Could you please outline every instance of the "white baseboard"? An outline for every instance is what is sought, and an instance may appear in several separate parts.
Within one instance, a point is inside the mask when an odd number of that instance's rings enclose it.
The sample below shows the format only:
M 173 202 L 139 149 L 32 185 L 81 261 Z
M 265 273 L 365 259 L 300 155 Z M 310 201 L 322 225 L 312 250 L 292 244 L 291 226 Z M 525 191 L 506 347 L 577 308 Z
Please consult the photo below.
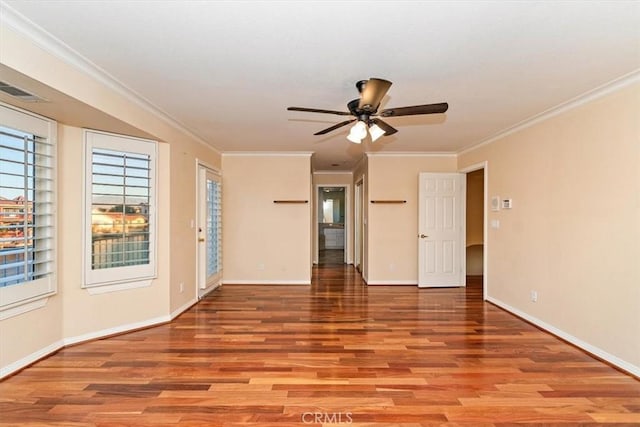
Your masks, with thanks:
M 48 346 L 37 351 L 14 362 L 4 367 L 0 368 L 0 379 L 12 374 L 49 355 L 61 349 L 64 345 L 62 339 Z
M 310 285 L 312 281 L 308 280 L 223 280 L 222 284 L 229 285 Z
M 60 340 L 52 344 L 26 356 L 6 366 L 0 368 L 0 379 L 5 377 L 26 367 L 40 359 L 48 356 L 66 346 L 75 344 L 116 334 L 124 333 L 138 329 L 149 327 L 168 322 L 187 309 L 196 301 L 188 303 L 176 310 L 169 316 L 162 316 L 142 321 L 106 329 Z
M 192 306 L 198 302 L 198 300 L 196 299 L 192 299 L 186 303 L 182 306 L 171 312 L 170 317 L 171 321 L 177 317 Z
M 199 289 L 197 290 L 198 294 L 198 300 L 201 299 L 208 294 L 222 285 L 222 281 L 218 279 L 218 281 L 204 289 Z
M 166 315 L 141 321 L 105 329 L 73 337 L 63 339 L 63 345 L 66 346 L 82 342 L 105 337 L 106 336 L 118 334 L 138 329 L 149 327 L 168 322 L 172 319 L 169 315 Z
M 582 340 L 567 333 L 543 321 L 509 305 L 493 297 L 487 297 L 486 300 L 505 310 L 522 318 L 533 324 L 570 343 L 635 376 L 640 378 L 640 367 L 636 366 Z
M 417 281 L 415 280 L 370 280 L 372 281 L 367 281 L 367 285 L 410 285 L 417 286 Z

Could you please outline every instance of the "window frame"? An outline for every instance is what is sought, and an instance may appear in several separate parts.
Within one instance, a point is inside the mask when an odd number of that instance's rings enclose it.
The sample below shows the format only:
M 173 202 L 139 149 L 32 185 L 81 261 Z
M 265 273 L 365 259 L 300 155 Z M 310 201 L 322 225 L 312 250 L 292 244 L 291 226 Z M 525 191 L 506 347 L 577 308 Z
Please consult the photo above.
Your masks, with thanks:
M 82 287 L 96 293 L 148 286 L 157 276 L 157 267 L 158 193 L 157 185 L 158 145 L 157 141 L 88 129 L 83 129 L 84 146 L 83 201 L 83 274 Z M 149 155 L 150 162 L 149 189 L 149 263 L 136 265 L 96 269 L 92 269 L 92 215 L 93 153 L 93 149 L 100 149 L 130 153 Z
M 51 181 L 51 189 L 47 192 L 50 199 L 50 212 L 46 212 L 50 219 L 51 234 L 50 241 L 45 250 L 50 256 L 51 271 L 42 277 L 35 280 L 22 282 L 4 287 L 0 287 L 0 320 L 33 309 L 41 307 L 46 303 L 47 298 L 57 293 L 57 232 L 58 228 L 57 215 L 57 161 L 57 122 L 50 119 L 16 107 L 0 102 L 0 124 L 5 127 L 40 137 L 49 146 L 49 150 L 46 154 L 51 157 L 50 174 L 47 178 Z

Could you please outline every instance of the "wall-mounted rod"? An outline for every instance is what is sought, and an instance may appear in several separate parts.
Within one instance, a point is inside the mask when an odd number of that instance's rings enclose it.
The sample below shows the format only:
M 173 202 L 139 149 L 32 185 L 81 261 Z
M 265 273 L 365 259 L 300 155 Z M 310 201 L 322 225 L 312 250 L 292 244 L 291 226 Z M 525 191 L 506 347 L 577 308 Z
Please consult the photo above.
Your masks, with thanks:
M 407 203 L 407 201 L 405 200 L 371 200 L 371 203 L 374 204 L 400 204 Z
M 308 200 L 275 200 L 272 202 L 279 204 L 304 204 L 308 203 Z

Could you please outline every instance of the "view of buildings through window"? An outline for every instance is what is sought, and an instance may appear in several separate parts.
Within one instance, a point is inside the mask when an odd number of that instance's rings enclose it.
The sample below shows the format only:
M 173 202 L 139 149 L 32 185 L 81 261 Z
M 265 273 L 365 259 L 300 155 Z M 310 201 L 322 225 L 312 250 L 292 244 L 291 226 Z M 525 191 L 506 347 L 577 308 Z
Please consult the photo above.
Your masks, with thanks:
M 131 266 L 149 263 L 149 229 L 150 177 L 150 157 L 144 154 L 123 152 L 98 148 L 92 150 L 92 191 L 91 228 L 92 234 L 91 269 L 99 269 Z
M 34 239 L 36 225 L 38 221 L 37 212 L 34 208 L 36 199 L 36 186 L 38 182 L 40 166 L 36 164 L 37 157 L 42 156 L 37 151 L 38 137 L 6 127 L 0 127 L 0 287 L 8 286 L 33 280 L 38 277 L 38 246 L 39 240 Z

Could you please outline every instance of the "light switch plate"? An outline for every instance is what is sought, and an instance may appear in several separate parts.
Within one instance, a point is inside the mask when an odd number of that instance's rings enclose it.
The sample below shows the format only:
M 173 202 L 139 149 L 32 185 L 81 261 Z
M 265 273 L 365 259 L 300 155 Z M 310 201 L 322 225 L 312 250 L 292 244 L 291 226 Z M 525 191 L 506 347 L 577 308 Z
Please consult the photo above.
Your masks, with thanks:
M 491 210 L 494 211 L 499 211 L 501 202 L 500 196 L 493 196 L 491 199 Z

